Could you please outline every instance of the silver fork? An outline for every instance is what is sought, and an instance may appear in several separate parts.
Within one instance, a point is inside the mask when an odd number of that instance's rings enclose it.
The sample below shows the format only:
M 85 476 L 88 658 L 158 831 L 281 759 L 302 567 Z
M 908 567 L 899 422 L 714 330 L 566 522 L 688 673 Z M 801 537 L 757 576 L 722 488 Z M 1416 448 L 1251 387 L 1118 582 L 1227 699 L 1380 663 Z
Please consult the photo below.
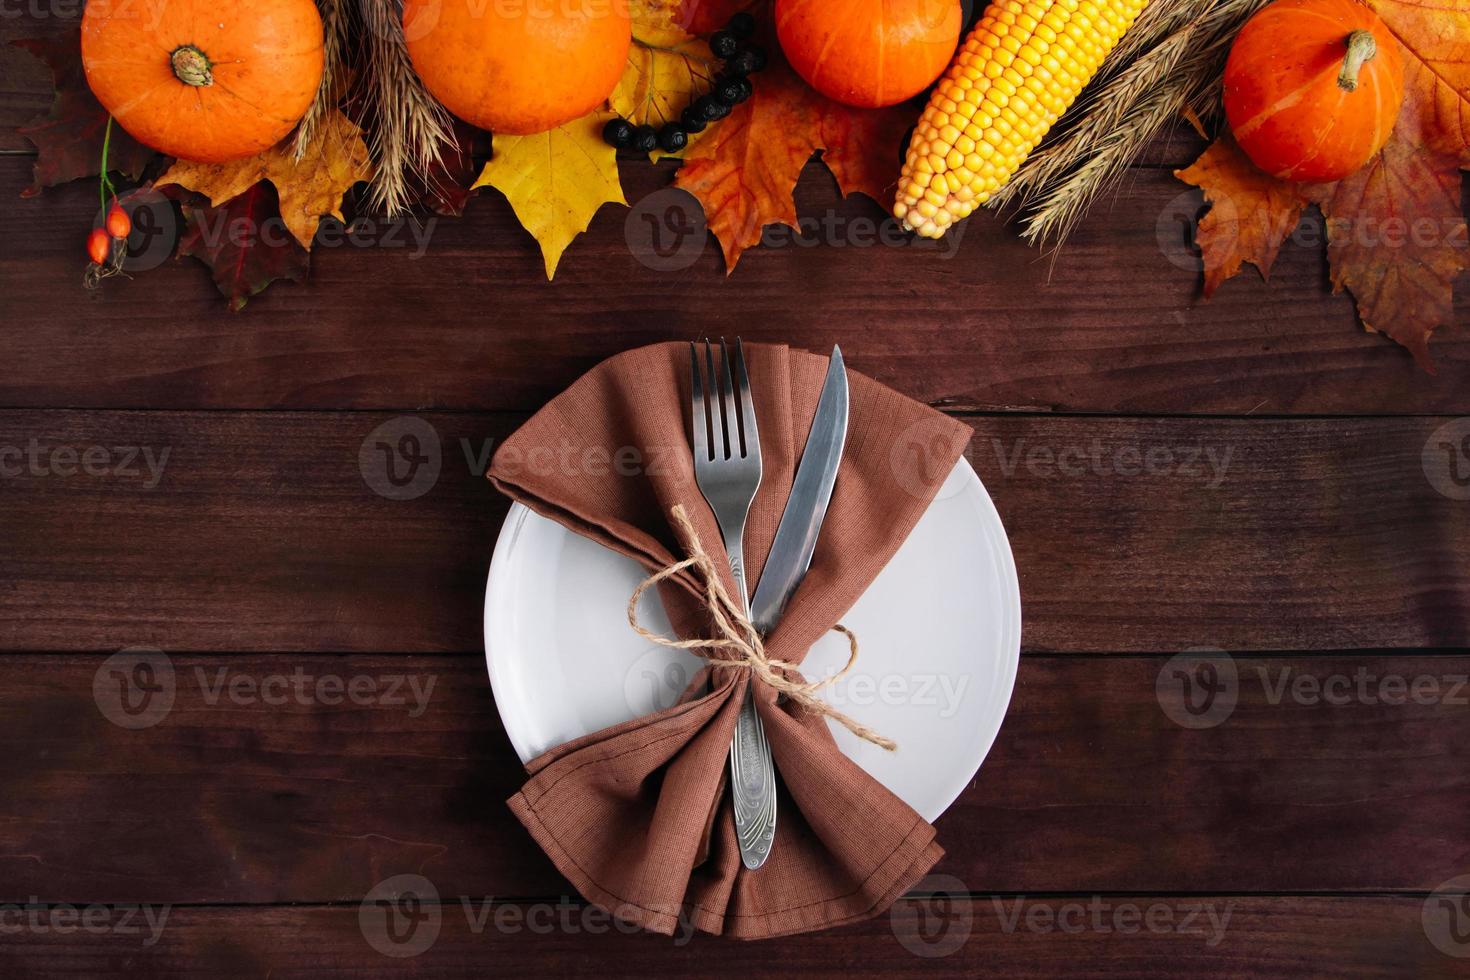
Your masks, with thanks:
M 702 373 L 696 345 L 690 344 L 692 384 L 691 426 L 696 481 L 719 524 L 741 602 L 749 615 L 749 596 L 743 558 L 743 537 L 749 509 L 761 482 L 762 464 L 757 424 L 741 342 L 737 337 L 733 372 L 738 381 L 738 403 L 732 376 L 730 353 L 721 339 L 721 372 L 717 381 L 712 347 L 706 340 L 704 354 L 708 383 Z M 743 864 L 753 870 L 760 867 L 769 855 L 774 838 L 776 814 L 775 768 L 768 742 L 748 686 L 738 717 L 730 755 L 730 772 L 736 829 Z

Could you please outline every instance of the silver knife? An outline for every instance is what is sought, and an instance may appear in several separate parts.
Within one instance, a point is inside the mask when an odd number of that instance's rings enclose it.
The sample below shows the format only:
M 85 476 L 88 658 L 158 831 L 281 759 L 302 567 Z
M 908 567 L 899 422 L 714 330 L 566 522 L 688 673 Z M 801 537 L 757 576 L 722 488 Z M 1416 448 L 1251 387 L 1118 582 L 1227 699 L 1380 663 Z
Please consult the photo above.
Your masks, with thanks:
M 776 625 L 787 602 L 808 571 L 833 490 L 846 439 L 849 405 L 847 378 L 840 347 L 834 347 L 813 421 L 787 503 L 751 603 L 752 621 L 763 634 Z
M 833 490 L 846 439 L 849 407 L 847 378 L 840 348 L 834 346 L 823 388 L 789 496 L 751 604 L 752 621 L 763 635 L 776 625 L 788 601 L 808 571 Z M 742 859 L 747 868 L 758 869 L 769 855 L 774 840 L 776 802 L 773 786 L 750 786 L 751 794 L 737 793 L 755 796 L 755 804 L 765 812 L 765 820 L 756 822 L 761 832 L 752 841 L 741 840 Z M 737 718 L 736 739 L 765 740 L 751 702 L 749 712 L 743 710 Z

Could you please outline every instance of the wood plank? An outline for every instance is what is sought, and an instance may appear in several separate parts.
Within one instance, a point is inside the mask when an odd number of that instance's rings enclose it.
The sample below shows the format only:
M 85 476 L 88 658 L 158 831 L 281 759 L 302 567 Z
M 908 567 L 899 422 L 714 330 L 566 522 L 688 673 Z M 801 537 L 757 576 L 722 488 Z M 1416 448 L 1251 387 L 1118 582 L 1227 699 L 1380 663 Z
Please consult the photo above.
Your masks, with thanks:
M 416 977 L 462 977 L 486 972 L 526 977 L 592 973 L 605 977 L 693 976 L 746 978 L 776 971 L 809 977 L 1052 977 L 1085 974 L 1090 977 L 1174 976 L 1186 965 L 1191 977 L 1273 978 L 1298 973 L 1349 978 L 1463 976 L 1463 962 L 1438 953 L 1420 926 L 1421 899 L 1402 897 L 1157 897 L 1099 898 L 1083 897 L 978 897 L 937 903 L 923 898 L 903 899 L 892 916 L 818 934 L 748 944 L 698 936 L 691 941 L 618 931 L 594 912 L 556 903 L 482 905 L 479 896 L 427 907 L 418 929 L 403 932 L 404 944 L 390 947 L 376 919 L 362 926 L 357 907 L 265 908 L 192 908 L 154 909 L 156 932 L 138 910 L 124 927 L 122 911 L 96 913 L 94 930 L 57 933 L 72 921 L 68 909 L 38 911 L 35 922 L 0 949 L 0 962 L 18 975 L 159 977 L 181 975 L 321 978 L 409 972 Z M 1036 924 L 1008 927 L 1017 900 Z M 369 944 L 369 936 L 400 955 L 390 958 Z M 1205 913 L 1213 911 L 1225 929 L 1214 932 Z M 1134 919 L 1152 911 L 1152 927 Z M 1066 929 L 1047 916 L 1062 916 Z
M 173 655 L 156 662 L 153 700 L 132 689 L 133 716 L 122 713 L 118 674 L 135 679 L 137 659 L 71 654 L 0 657 L 0 748 L 8 761 L 0 787 L 0 900 L 208 903 L 356 902 L 387 876 L 422 874 L 444 895 L 548 896 L 569 890 L 503 804 L 525 779 L 499 722 L 482 661 L 476 657 Z M 1235 668 L 1234 709 L 1210 715 L 1215 727 L 1185 730 L 1177 722 L 1183 689 L 1156 694 L 1160 673 L 1172 684 L 1170 657 L 1026 657 L 999 741 L 974 781 L 936 825 L 947 854 L 936 870 L 974 892 L 1429 892 L 1464 870 L 1470 831 L 1470 774 L 1464 765 L 1470 656 L 1359 656 L 1221 657 L 1222 677 Z
M 189 258 L 107 283 L 93 296 L 81 289 L 82 240 L 96 208 L 95 190 L 81 182 L 11 206 L 0 250 L 8 342 L 0 405 L 22 407 L 535 409 L 598 360 L 631 346 L 664 339 L 724 334 L 822 349 L 841 341 L 853 366 L 933 404 L 959 408 L 1148 413 L 1468 413 L 1470 407 L 1470 337 L 1452 330 L 1433 343 L 1439 375 L 1427 376 L 1397 346 L 1356 326 L 1349 297 L 1329 295 L 1321 248 L 1289 242 L 1266 285 L 1250 271 L 1204 302 L 1186 228 L 1200 197 L 1162 170 L 1138 170 L 1052 261 L 1019 241 L 995 216 L 983 215 L 941 246 L 878 237 L 885 214 L 866 197 L 840 201 L 820 165 L 811 165 L 796 194 L 818 247 L 807 247 L 780 230 L 726 279 L 716 244 L 695 233 L 688 268 L 651 268 L 652 221 L 702 221 L 693 199 L 665 189 L 669 171 L 630 163 L 623 171 L 633 210 L 606 207 L 565 255 L 555 284 L 546 283 L 538 249 L 497 194 L 481 194 L 464 219 L 373 229 L 373 247 L 318 243 L 309 285 L 277 284 L 238 315 L 229 314 L 201 265 Z M 15 197 L 29 180 L 27 158 L 0 158 L 0 199 Z M 1301 237 L 1321 242 L 1321 219 L 1310 217 Z M 1470 290 L 1463 290 L 1458 322 L 1470 322 Z
M 111 650 L 138 643 L 189 651 L 473 652 L 481 649 L 481 609 L 487 564 L 507 505 L 480 476 L 488 453 L 523 420 L 519 415 L 438 413 L 416 416 L 438 436 L 438 481 L 417 500 L 388 500 L 367 484 L 360 459 L 381 488 L 385 462 L 368 437 L 399 416 L 377 413 L 94 412 L 20 410 L 0 412 L 0 582 L 0 650 Z M 976 418 L 969 454 L 1006 521 L 1022 584 L 1026 650 L 1072 652 L 1173 651 L 1206 644 L 1235 651 L 1465 646 L 1470 615 L 1470 510 L 1436 490 L 1422 467 L 1426 443 L 1447 421 L 1436 418 L 1269 420 L 997 416 Z

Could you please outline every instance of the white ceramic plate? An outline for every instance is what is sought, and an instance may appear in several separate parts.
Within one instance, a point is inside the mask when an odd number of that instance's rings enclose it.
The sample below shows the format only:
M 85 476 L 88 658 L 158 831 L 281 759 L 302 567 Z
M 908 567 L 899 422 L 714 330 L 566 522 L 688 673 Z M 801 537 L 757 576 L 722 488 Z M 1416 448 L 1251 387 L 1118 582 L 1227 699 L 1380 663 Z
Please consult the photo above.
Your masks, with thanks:
M 899 743 L 893 754 L 862 741 L 832 722 L 841 750 L 930 821 L 941 815 L 972 779 L 997 736 L 1013 687 L 1020 654 L 1020 597 L 1013 559 L 1000 518 L 974 470 L 962 458 L 912 534 L 842 621 L 860 638 L 861 651 L 853 672 L 821 693 L 835 707 Z M 648 644 L 630 630 L 626 620 L 626 601 L 645 573 L 638 564 L 515 504 L 501 530 L 490 569 L 485 608 L 485 637 L 489 675 L 506 732 L 523 762 L 575 737 L 672 705 L 702 663 L 693 655 Z M 811 650 L 802 668 L 809 680 L 836 672 L 845 660 L 847 643 L 832 633 Z M 654 589 L 639 610 L 645 627 L 666 632 L 669 626 Z

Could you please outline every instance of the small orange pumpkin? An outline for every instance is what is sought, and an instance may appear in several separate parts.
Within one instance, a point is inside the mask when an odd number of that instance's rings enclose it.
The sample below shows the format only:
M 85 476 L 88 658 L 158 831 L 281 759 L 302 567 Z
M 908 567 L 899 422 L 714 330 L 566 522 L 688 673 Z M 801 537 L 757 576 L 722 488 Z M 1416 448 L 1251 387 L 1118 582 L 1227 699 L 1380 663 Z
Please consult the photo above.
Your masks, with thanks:
M 850 0 L 841 3 L 830 0 L 776 0 L 775 15 L 778 38 L 789 63 L 809 85 L 836 101 L 862 108 L 873 108 L 900 103 L 924 90 L 945 70 L 954 54 L 962 26 L 962 9 L 958 0 Z
M 142 143 L 174 157 L 211 164 L 251 156 L 277 143 L 290 132 L 314 101 L 323 73 L 323 27 L 314 0 L 211 0 L 197 3 L 168 0 L 145 4 L 134 0 L 89 0 L 82 21 L 82 59 L 87 81 L 100 102 L 124 129 Z
M 1357 0 L 1276 0 L 1253 16 L 1238 33 L 1228 57 L 1224 75 L 1224 105 L 1236 143 L 1259 168 L 1280 178 L 1306 182 L 1339 180 L 1361 168 L 1388 141 L 1403 100 L 1403 62 L 1397 40 L 1375 14 Z
M 404 0 L 403 21 L 409 56 L 425 87 L 454 114 L 479 127 L 503 134 L 526 135 L 542 132 L 591 112 L 606 100 L 624 72 L 631 42 L 631 23 L 627 0 Z

